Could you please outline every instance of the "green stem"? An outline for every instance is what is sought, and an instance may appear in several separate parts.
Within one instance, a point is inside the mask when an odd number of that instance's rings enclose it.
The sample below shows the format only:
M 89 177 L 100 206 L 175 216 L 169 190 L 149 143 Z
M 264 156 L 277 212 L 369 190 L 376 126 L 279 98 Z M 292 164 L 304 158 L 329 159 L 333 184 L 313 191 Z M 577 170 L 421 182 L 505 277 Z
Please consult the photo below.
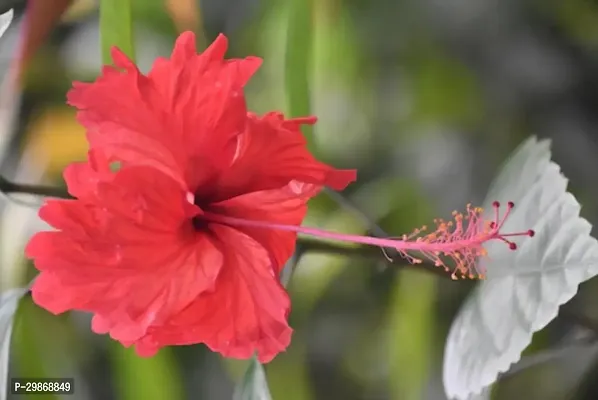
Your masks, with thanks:
M 110 52 L 112 47 L 116 46 L 134 61 L 135 56 L 132 23 L 131 0 L 100 0 L 100 37 L 103 63 L 107 65 L 112 63 Z
M 287 30 L 285 65 L 285 82 L 289 114 L 294 117 L 308 116 L 311 112 L 310 89 L 310 76 L 312 56 L 312 45 L 313 35 L 312 12 L 313 0 L 291 0 Z M 311 148 L 313 145 L 312 130 L 311 126 L 303 126 L 302 130 L 310 143 Z

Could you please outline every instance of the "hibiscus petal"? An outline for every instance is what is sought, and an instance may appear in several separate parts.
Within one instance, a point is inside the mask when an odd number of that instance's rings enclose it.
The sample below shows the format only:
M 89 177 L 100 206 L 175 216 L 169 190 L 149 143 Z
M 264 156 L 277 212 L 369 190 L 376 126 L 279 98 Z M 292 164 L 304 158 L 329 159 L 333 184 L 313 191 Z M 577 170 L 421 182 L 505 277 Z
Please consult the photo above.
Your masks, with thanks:
M 283 115 L 279 113 L 270 113 L 261 118 L 250 116 L 246 131 L 239 138 L 236 157 L 231 167 L 222 173 L 216 186 L 202 188 L 201 193 L 211 193 L 210 201 L 219 201 L 232 198 L 241 194 L 279 188 L 293 180 L 321 185 L 326 185 L 338 190 L 344 189 L 347 185 L 356 179 L 356 170 L 338 170 L 316 160 L 307 149 L 307 143 L 300 130 L 300 125 L 306 123 L 313 124 L 316 118 L 305 118 L 294 120 L 284 120 Z
M 258 242 L 234 228 L 214 225 L 211 229 L 225 255 L 225 265 L 219 277 L 214 292 L 204 292 L 190 305 L 163 325 L 150 327 L 146 336 L 136 343 L 138 354 L 142 356 L 153 355 L 161 347 L 169 345 L 181 345 L 204 343 L 211 349 L 228 357 L 248 359 L 256 352 L 261 363 L 269 362 L 289 345 L 292 331 L 288 324 L 287 319 L 290 309 L 290 300 L 274 271 L 267 252 Z
M 69 291 L 68 296 L 56 295 L 60 293 L 55 290 L 63 286 L 62 280 L 58 275 L 48 272 L 39 275 L 34 283 L 35 290 L 31 293 L 35 304 L 43 304 L 44 308 L 54 314 L 59 314 L 72 309 L 73 301 L 81 305 L 89 303 L 93 297 L 97 295 L 97 290 L 86 290 Z
M 67 184 L 69 194 L 79 199 L 86 200 L 96 199 L 97 193 L 97 186 L 100 181 L 108 181 L 112 179 L 112 174 L 109 167 L 109 161 L 104 154 L 99 151 L 92 150 L 88 152 L 88 162 L 83 162 L 73 163 L 66 167 L 63 173 L 63 176 Z
M 140 226 L 149 231 L 139 237 L 150 237 L 153 232 L 177 232 L 184 224 L 191 228 L 190 219 L 202 211 L 188 202 L 186 190 L 177 182 L 157 170 L 143 166 L 139 167 L 125 167 L 118 171 L 110 182 L 100 182 L 98 186 L 98 192 L 101 199 L 101 205 L 110 207 L 111 213 L 121 221 L 125 219 Z
M 46 202 L 39 215 L 61 231 L 39 233 L 32 238 L 26 249 L 27 256 L 34 259 L 34 264 L 41 272 L 39 280 L 32 286 L 33 297 L 37 304 L 57 314 L 71 309 L 96 313 L 94 327 L 101 332 L 109 332 L 116 340 L 133 341 L 144 335 L 150 324 L 159 324 L 183 309 L 201 293 L 212 289 L 223 264 L 223 256 L 212 237 L 194 232 L 185 207 L 195 207 L 185 202 L 185 194 L 178 184 L 159 172 L 145 167 L 126 167 L 115 173 L 112 181 L 98 183 L 97 204 L 72 200 L 57 200 Z
M 87 128 L 87 136 L 92 148 L 101 148 L 110 160 L 121 160 L 125 164 L 148 165 L 161 170 L 175 179 L 190 186 L 191 192 L 200 181 L 209 178 L 218 170 L 228 165 L 234 153 L 234 138 L 245 129 L 246 111 L 243 87 L 262 62 L 259 58 L 251 57 L 240 60 L 222 60 L 226 46 L 226 38 L 219 38 L 204 55 L 190 54 L 195 40 L 190 32 L 182 34 L 173 53 L 173 61 L 162 60 L 156 64 L 148 76 L 144 76 L 124 54 L 115 48 L 112 53 L 116 65 L 126 71 L 120 72 L 114 68 L 106 67 L 101 77 L 91 84 L 75 84 L 68 94 L 68 103 L 78 108 L 78 121 Z M 203 161 L 208 171 L 200 175 L 194 164 Z
M 172 62 L 162 62 L 155 64 L 149 76 L 153 84 L 167 101 L 169 111 L 175 117 L 171 120 L 177 124 L 170 127 L 173 131 L 181 132 L 192 163 L 201 164 L 201 168 L 192 168 L 185 177 L 191 188 L 196 188 L 200 182 L 208 181 L 223 168 L 230 164 L 235 150 L 235 138 L 245 129 L 246 119 L 246 107 L 243 88 L 262 63 L 261 59 L 255 57 L 227 60 L 223 59 L 227 49 L 227 39 L 221 34 L 203 54 L 195 55 L 195 36 L 189 31 L 179 37 L 172 56 Z

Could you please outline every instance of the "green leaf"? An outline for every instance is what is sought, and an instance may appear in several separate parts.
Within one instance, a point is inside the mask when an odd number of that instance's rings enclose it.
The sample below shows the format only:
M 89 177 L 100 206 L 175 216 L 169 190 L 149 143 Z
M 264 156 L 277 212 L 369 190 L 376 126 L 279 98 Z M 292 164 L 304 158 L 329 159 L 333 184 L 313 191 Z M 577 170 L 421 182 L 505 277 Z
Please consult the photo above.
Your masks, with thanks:
M 265 373 L 263 366 L 259 363 L 255 357 L 251 359 L 250 364 L 240 384 L 236 388 L 233 396 L 233 400 L 272 400 Z
M 181 400 L 185 398 L 184 387 L 181 378 L 181 373 L 177 368 L 177 364 L 171 349 L 167 348 L 161 350 L 156 356 L 149 358 L 139 357 L 132 348 L 126 349 L 119 343 L 111 341 L 111 358 L 115 369 L 114 378 L 116 383 L 118 398 L 124 400 L 160 400 L 164 399 L 175 400 Z
M 287 26 L 287 36 L 285 66 L 285 86 L 287 98 L 288 112 L 291 116 L 296 117 L 306 116 L 311 113 L 310 90 L 310 79 L 313 29 L 312 22 L 312 0 L 292 0 L 289 9 L 289 16 Z M 310 143 L 314 142 L 311 140 L 312 129 L 304 126 L 303 131 Z
M 9 366 L 9 354 L 11 338 L 13 323 L 13 319 L 18 307 L 19 302 L 23 295 L 27 293 L 27 289 L 13 289 L 0 294 L 0 400 L 6 399 L 8 370 Z
M 475 76 L 460 62 L 437 51 L 434 47 L 419 49 L 421 53 L 414 58 L 418 61 L 412 64 L 412 84 L 414 88 L 414 107 L 413 118 L 418 122 L 427 123 L 431 120 L 447 123 L 462 124 L 475 124 L 483 113 L 484 102 L 480 90 L 480 86 L 477 82 Z
M 68 315 L 57 316 L 53 315 L 37 305 L 32 301 L 31 296 L 25 296 L 20 300 L 19 311 L 19 323 L 16 323 L 12 341 L 13 356 L 16 362 L 14 376 L 36 378 L 50 378 L 56 376 L 57 371 L 62 371 L 77 364 L 82 359 L 76 359 L 81 353 L 86 357 L 84 345 L 79 341 L 79 337 L 68 322 Z M 75 391 L 84 397 L 86 392 L 85 383 L 75 370 L 74 375 L 75 381 Z M 61 396 L 51 393 L 42 393 L 35 396 L 36 400 L 60 400 Z M 34 279 L 29 285 L 31 289 Z
M 131 0 L 100 0 L 100 32 L 102 55 L 103 63 L 107 65 L 112 63 L 110 52 L 112 46 L 116 46 L 130 58 L 135 61 L 134 43 L 133 36 L 131 9 Z
M 390 384 L 393 399 L 410 400 L 424 399 L 426 387 L 429 377 L 431 353 L 434 341 L 435 323 L 434 311 L 437 298 L 437 277 L 417 271 L 406 270 L 402 272 L 394 288 L 391 303 L 391 312 L 389 317 L 390 329 L 392 331 L 391 342 L 389 347 L 391 374 L 395 379 Z
M 12 9 L 11 9 L 0 15 L 0 37 L 2 37 L 11 24 L 13 19 L 14 13 Z

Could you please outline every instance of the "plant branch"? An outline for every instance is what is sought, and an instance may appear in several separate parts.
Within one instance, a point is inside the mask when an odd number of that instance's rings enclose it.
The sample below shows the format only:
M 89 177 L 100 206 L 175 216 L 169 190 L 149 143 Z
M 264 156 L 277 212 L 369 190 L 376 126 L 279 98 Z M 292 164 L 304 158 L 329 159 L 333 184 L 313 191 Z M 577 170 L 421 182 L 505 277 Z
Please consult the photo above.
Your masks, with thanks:
M 297 244 L 297 251 L 293 261 L 295 266 L 302 254 L 309 253 L 332 254 L 349 257 L 358 257 L 364 259 L 375 259 L 404 268 L 405 267 L 426 271 L 450 279 L 450 275 L 445 272 L 443 268 L 439 268 L 430 263 L 412 265 L 406 262 L 401 262 L 402 258 L 395 249 L 386 249 L 384 254 L 379 247 L 363 246 L 350 246 L 307 238 L 299 238 Z M 38 196 L 68 199 L 75 198 L 69 194 L 65 188 L 53 186 L 30 185 L 17 183 L 0 176 L 0 193 L 9 194 L 29 194 Z M 330 190 L 326 190 L 328 194 L 344 208 L 348 209 L 362 220 L 374 237 L 388 237 L 389 235 L 369 217 L 347 200 L 344 196 Z
M 351 258 L 355 258 L 375 260 L 380 260 L 389 265 L 393 265 L 398 268 L 406 268 L 423 271 L 435 274 L 443 278 L 450 279 L 450 275 L 442 268 L 437 267 L 428 262 L 423 262 L 419 264 L 411 264 L 407 262 L 392 261 L 385 258 L 380 248 L 368 246 L 349 246 L 308 238 L 300 238 L 297 245 L 300 250 L 301 254 L 332 254 L 344 256 Z
M 343 208 L 350 212 L 366 226 L 371 235 L 380 238 L 386 238 L 391 236 L 381 227 L 366 213 L 359 208 L 349 199 L 340 193 L 326 187 L 324 191 L 327 195 Z M 384 248 L 384 255 L 388 260 L 390 264 L 402 258 L 397 250 L 392 248 Z
M 59 187 L 35 185 L 21 184 L 10 181 L 0 175 L 0 192 L 6 194 L 28 194 L 47 197 L 52 197 L 68 199 L 72 199 L 72 198 L 65 189 Z

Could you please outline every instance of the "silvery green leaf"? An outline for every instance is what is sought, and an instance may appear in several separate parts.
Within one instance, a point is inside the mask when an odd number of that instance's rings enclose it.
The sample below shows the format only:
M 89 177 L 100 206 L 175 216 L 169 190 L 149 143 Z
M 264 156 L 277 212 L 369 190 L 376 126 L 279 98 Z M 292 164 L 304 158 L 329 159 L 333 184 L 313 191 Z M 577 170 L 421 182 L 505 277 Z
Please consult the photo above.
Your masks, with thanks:
M 251 361 L 249 366 L 241 382 L 237 386 L 234 393 L 233 400 L 272 400 L 263 366 L 259 363 L 255 357 Z
M 481 391 L 481 393 L 476 394 L 472 394 L 466 399 L 469 400 L 490 400 L 491 398 L 492 390 L 492 386 L 488 386 Z
M 15 314 L 20 300 L 25 293 L 27 293 L 27 289 L 12 289 L 0 294 L 0 400 L 6 400 L 8 388 L 7 385 L 7 381 L 9 370 L 9 357 L 13 320 Z
M 3 63 L 0 67 L 0 157 L 4 159 L 8 144 L 14 134 L 13 129 L 18 111 L 18 105 L 20 102 L 20 91 L 16 84 L 17 68 L 11 65 L 15 62 L 3 62 L 6 60 L 15 60 L 14 47 L 15 40 L 10 40 L 10 38 L 5 38 L 0 41 L 1 54 Z M 12 9 L 0 15 L 0 37 L 4 36 L 13 20 L 14 13 Z
M 532 137 L 520 146 L 504 166 L 492 185 L 485 203 L 486 217 L 492 221 L 492 201 L 497 200 L 503 205 L 512 200 L 516 205 L 503 227 L 503 232 L 514 232 L 535 229 L 535 237 L 517 240 L 518 248 L 515 252 L 499 241 L 490 242 L 486 247 L 489 256 L 482 261 L 487 270 L 487 280 L 481 282 L 464 304 L 452 325 L 446 342 L 443 371 L 443 382 L 448 398 L 467 399 L 470 395 L 479 393 L 497 380 L 498 376 L 521 358 L 521 354 L 531 341 L 533 333 L 543 328 L 556 317 L 560 306 L 570 300 L 576 293 L 580 283 L 598 274 L 598 241 L 590 236 L 591 224 L 579 216 L 580 206 L 573 195 L 566 191 L 568 181 L 561 173 L 558 165 L 550 161 L 550 142 Z
M 10 10 L 0 15 L 0 37 L 2 37 L 10 25 L 13 19 L 14 15 L 13 11 L 11 8 Z

